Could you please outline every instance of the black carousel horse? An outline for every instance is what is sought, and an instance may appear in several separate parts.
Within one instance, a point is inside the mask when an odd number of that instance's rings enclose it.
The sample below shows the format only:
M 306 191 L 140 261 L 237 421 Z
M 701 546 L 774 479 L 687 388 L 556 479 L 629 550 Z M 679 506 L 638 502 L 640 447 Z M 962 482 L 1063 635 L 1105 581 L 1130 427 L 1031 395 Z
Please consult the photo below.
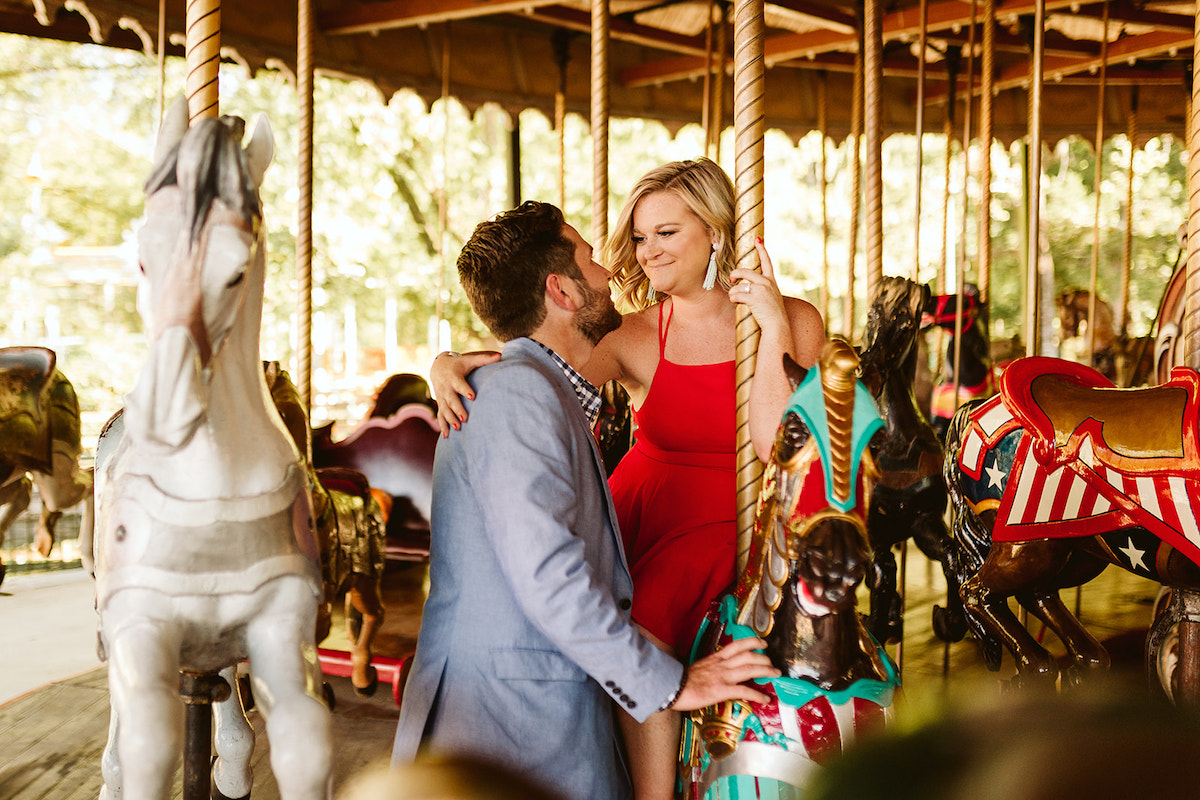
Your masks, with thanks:
M 897 568 L 893 548 L 911 537 L 926 556 L 942 565 L 948 586 L 947 609 L 934 608 L 934 629 L 945 641 L 957 641 L 965 634 L 955 572 L 948 560 L 952 548 L 944 519 L 948 496 L 942 478 L 943 450 L 940 440 L 918 406 L 913 390 L 918 358 L 918 339 L 923 317 L 943 299 L 933 296 L 928 287 L 900 277 L 884 277 L 869 312 L 861 361 L 861 379 L 872 394 L 885 423 L 883 431 L 872 441 L 871 452 L 880 474 L 871 496 L 867 527 L 873 553 L 871 574 L 868 583 L 872 595 L 867 627 L 879 641 L 900 641 L 903 632 L 902 603 L 897 586 Z
M 843 746 L 889 719 L 892 697 L 899 682 L 896 666 L 865 628 L 856 608 L 856 591 L 868 569 L 869 549 L 865 528 L 866 505 L 875 473 L 866 444 L 882 427 L 869 393 L 854 379 L 858 359 L 847 342 L 829 341 L 817 367 L 806 372 L 785 356 L 785 367 L 795 389 L 780 427 L 764 476 L 749 559 L 734 592 L 715 601 L 698 634 L 692 657 L 697 659 L 739 638 L 758 635 L 768 642 L 766 652 L 783 676 L 754 683 L 772 699 L 768 704 L 727 702 L 692 713 L 685 720 L 681 767 L 686 800 L 720 797 L 793 797 L 808 782 L 816 766 L 842 753 Z

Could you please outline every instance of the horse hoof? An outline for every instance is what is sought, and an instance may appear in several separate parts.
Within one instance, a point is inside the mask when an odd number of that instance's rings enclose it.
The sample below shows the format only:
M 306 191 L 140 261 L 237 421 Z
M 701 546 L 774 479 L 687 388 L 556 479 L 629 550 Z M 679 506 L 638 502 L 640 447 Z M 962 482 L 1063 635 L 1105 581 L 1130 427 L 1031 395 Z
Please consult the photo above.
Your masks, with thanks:
M 2 585 L 6 572 L 6 568 L 4 564 L 0 562 L 0 585 Z
M 966 621 L 962 614 L 954 614 L 950 609 L 934 606 L 932 613 L 932 627 L 935 634 L 940 641 L 947 643 L 956 643 L 963 640 L 967 632 Z
M 251 795 L 249 793 L 239 798 L 229 798 L 219 790 L 214 782 L 211 787 L 211 800 L 249 800 Z
M 998 640 L 991 637 L 985 637 L 979 641 L 981 653 L 986 667 L 989 671 L 994 672 L 1000 670 L 1003 654 L 1003 649 L 1001 644 Z
M 365 687 L 359 687 L 352 684 L 354 691 L 358 696 L 366 698 L 373 696 L 377 690 L 379 684 L 378 673 L 374 666 L 368 666 L 369 684 Z

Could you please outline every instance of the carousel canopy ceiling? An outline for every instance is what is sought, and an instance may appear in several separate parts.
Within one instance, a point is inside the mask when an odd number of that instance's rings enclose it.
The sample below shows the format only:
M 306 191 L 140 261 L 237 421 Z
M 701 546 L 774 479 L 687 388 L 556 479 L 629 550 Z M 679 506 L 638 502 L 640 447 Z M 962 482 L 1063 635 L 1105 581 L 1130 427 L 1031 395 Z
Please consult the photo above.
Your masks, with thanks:
M 513 112 L 532 107 L 552 115 L 557 91 L 564 83 L 567 110 L 589 115 L 591 4 L 559 0 L 312 0 L 317 18 L 313 60 L 318 71 L 372 81 L 385 96 L 407 87 L 431 102 L 443 92 L 443 63 L 449 63 L 448 91 L 470 108 L 492 101 Z M 1183 137 L 1189 100 L 1195 5 L 1169 2 L 1045 0 L 1043 134 L 1050 142 L 1069 134 L 1095 137 L 1102 75 L 1107 83 L 1103 101 L 1105 137 L 1128 132 L 1133 117 L 1139 141 L 1165 133 Z M 703 119 L 709 10 L 717 21 L 710 40 L 725 47 L 727 70 L 723 81 L 724 96 L 719 120 L 732 124 L 732 4 L 702 0 L 610 0 L 610 114 L 655 119 L 674 127 Z M 861 11 L 854 0 L 781 0 L 765 3 L 766 124 L 797 138 L 825 123 L 829 135 L 842 138 L 850 131 L 854 64 Z M 91 41 L 153 52 L 159 21 L 159 0 L 0 0 L 0 30 L 72 41 Z M 940 133 L 949 107 L 957 134 L 961 132 L 968 73 L 979 79 L 982 52 L 982 2 L 928 0 L 924 130 Z M 1035 6 L 1033 0 L 996 1 L 993 114 L 996 137 L 1006 142 L 1026 134 Z M 224 55 L 251 68 L 296 69 L 297 0 L 225 0 L 220 11 Z M 883 74 L 881 118 L 885 133 L 915 132 L 918 93 L 920 13 L 916 0 L 898 0 L 882 6 Z M 184 0 L 166 0 L 168 52 L 183 54 Z M 724 6 L 730 24 L 719 24 Z

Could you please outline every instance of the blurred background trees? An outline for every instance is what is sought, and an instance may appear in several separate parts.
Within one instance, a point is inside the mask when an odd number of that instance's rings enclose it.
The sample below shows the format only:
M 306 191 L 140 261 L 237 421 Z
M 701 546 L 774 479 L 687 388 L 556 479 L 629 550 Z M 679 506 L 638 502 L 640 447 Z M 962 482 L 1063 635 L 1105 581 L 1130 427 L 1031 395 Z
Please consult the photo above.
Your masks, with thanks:
M 391 372 L 424 372 L 438 348 L 464 350 L 491 344 L 458 287 L 453 259 L 477 222 L 509 206 L 508 153 L 513 119 L 493 105 L 468 111 L 454 99 L 429 106 L 403 90 L 386 102 L 371 85 L 318 76 L 315 89 L 313 294 L 314 420 L 354 423 L 363 415 L 373 389 Z M 85 414 L 85 441 L 119 407 L 145 351 L 135 306 L 137 266 L 135 240 L 159 112 L 157 62 L 139 53 L 0 35 L 0 273 L 8 290 L 1 300 L 0 345 L 43 344 L 52 347 L 80 394 Z M 865 313 L 865 242 L 858 245 L 856 320 L 843 320 L 850 209 L 849 149 L 844 142 L 825 142 L 829 239 L 823 242 L 820 184 L 821 137 L 814 133 L 797 142 L 771 131 L 766 140 L 766 238 L 784 291 L 819 303 L 823 287 L 830 294 L 828 324 L 832 333 L 860 334 Z M 278 147 L 263 187 L 269 264 L 262 356 L 294 366 L 297 103 L 294 87 L 277 71 L 251 77 L 234 64 L 221 72 L 221 111 L 250 119 L 262 111 L 270 117 Z M 1129 333 L 1146 334 L 1179 251 L 1175 232 L 1185 218 L 1185 153 L 1180 141 L 1155 138 L 1135 152 Z M 1091 264 L 1096 154 L 1088 141 L 1064 140 L 1048 147 L 1043 163 L 1044 229 L 1055 267 L 1055 289 L 1086 288 Z M 967 281 L 975 280 L 977 196 L 974 174 L 965 181 L 957 146 L 945 189 L 944 138 L 929 133 L 923 151 L 920 279 L 934 282 L 942 269 L 952 292 L 957 254 L 967 260 Z M 991 319 L 994 338 L 1009 338 L 1020 331 L 1024 287 L 1021 197 L 1024 179 L 1021 148 L 993 143 Z M 641 120 L 613 120 L 610 131 L 610 219 L 614 219 L 627 191 L 642 173 L 661 162 L 703 154 L 703 136 L 697 124 L 675 131 Z M 884 273 L 913 275 L 916 138 L 897 134 L 884 142 Z M 1129 140 L 1120 134 L 1103 143 L 1099 296 L 1116 305 L 1124 246 Z M 552 122 L 534 111 L 520 116 L 521 196 L 558 202 L 558 146 Z M 590 238 L 591 142 L 586 119 L 566 119 L 565 208 L 569 221 Z M 183 85 L 183 64 L 167 59 L 168 103 Z M 732 174 L 733 132 L 726 132 L 719 160 Z M 943 199 L 948 196 L 950 215 L 943 244 Z

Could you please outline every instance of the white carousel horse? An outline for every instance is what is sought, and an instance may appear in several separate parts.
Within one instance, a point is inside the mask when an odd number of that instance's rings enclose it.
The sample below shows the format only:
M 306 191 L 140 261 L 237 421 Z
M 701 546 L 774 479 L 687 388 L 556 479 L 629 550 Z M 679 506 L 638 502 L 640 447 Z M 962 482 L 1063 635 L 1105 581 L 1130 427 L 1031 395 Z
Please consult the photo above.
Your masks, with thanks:
M 273 771 L 284 800 L 318 800 L 330 794 L 331 721 L 320 693 L 321 681 L 313 636 L 322 586 L 304 465 L 267 392 L 258 349 L 264 284 L 265 256 L 258 186 L 274 151 L 269 125 L 261 117 L 245 150 L 240 145 L 245 124 L 234 118 L 201 120 L 189 129 L 185 103 L 175 103 L 159 135 L 153 173 L 147 182 L 146 221 L 139 234 L 139 256 L 144 276 L 138 303 L 151 338 L 150 354 L 126 402 L 120 430 L 103 434 L 97 450 L 97 596 L 102 654 L 107 658 L 113 722 L 103 761 L 106 795 L 136 799 L 168 797 L 184 739 L 181 673 L 225 671 L 248 658 L 255 698 L 267 721 Z M 218 718 L 214 778 L 221 793 L 235 797 L 248 792 L 246 764 L 249 751 L 231 752 Z M 242 787 L 221 786 L 230 771 L 241 771 Z

